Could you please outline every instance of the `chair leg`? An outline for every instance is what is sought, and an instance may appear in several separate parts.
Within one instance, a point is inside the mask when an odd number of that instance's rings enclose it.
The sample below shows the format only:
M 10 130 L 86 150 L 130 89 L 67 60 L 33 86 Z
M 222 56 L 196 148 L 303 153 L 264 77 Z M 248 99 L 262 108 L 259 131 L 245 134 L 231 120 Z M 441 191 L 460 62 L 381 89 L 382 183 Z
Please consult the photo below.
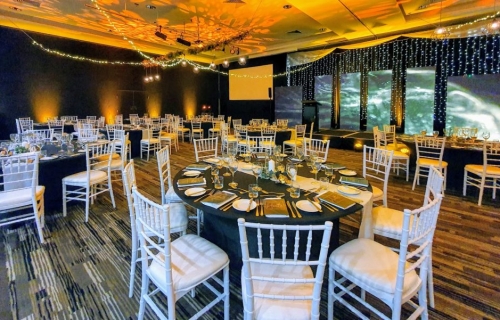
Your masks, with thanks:
M 90 203 L 91 199 L 90 201 L 90 189 L 94 187 L 92 186 L 87 186 L 86 188 L 86 192 L 85 209 L 85 222 L 88 222 L 89 211 Z M 93 198 L 93 195 L 92 196 Z
M 62 185 L 63 201 L 63 217 L 66 217 L 67 213 L 66 195 L 66 185 L 63 181 Z
M 330 265 L 329 269 L 328 284 L 328 305 L 327 314 L 328 320 L 333 320 L 334 318 L 334 304 L 333 295 L 334 289 L 333 282 L 335 275 L 335 273 L 332 267 Z
M 142 283 L 141 290 L 141 294 L 139 311 L 138 316 L 138 320 L 142 320 L 144 318 L 145 308 L 146 300 L 145 302 L 145 297 L 147 294 L 148 289 L 149 285 L 149 278 L 143 273 Z
M 419 178 L 420 168 L 418 164 L 417 164 L 415 172 L 413 184 L 412 189 L 413 191 L 415 188 L 416 184 L 419 184 Z
M 432 259 L 432 245 L 431 247 L 428 260 L 428 275 L 427 273 L 428 281 L 428 289 L 429 301 L 429 305 L 433 308 L 435 307 L 434 294 L 433 278 Z
M 136 267 L 138 261 L 137 260 L 137 255 L 138 251 L 137 247 L 138 243 L 137 239 L 133 239 L 132 246 L 132 255 L 130 265 L 130 271 L 129 292 L 129 298 L 132 298 L 133 294 L 134 281 L 135 277 Z
M 110 197 L 112 202 L 113 208 L 117 208 L 116 207 L 114 196 L 112 185 L 111 177 L 108 174 L 108 188 L 110 193 Z
M 224 293 L 224 320 L 229 320 L 230 301 L 229 299 L 230 295 L 229 282 L 229 266 L 227 266 L 223 269 L 223 273 Z
M 464 174 L 463 187 L 463 196 L 466 196 L 467 179 L 467 172 L 468 174 L 467 170 L 464 170 Z

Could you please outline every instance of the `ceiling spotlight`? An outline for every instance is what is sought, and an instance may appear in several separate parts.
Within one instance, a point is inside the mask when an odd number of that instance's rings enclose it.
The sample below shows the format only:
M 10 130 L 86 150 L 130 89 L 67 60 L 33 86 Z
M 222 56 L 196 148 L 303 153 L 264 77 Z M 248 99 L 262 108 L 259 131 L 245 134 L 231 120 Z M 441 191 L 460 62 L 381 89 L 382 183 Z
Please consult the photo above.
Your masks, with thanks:
M 177 37 L 177 42 L 181 44 L 189 47 L 190 45 L 191 47 L 191 42 L 188 41 L 183 39 L 184 38 L 180 37 L 178 39 Z
M 284 5 L 283 8 L 286 9 L 291 9 L 292 7 L 293 6 L 286 4 L 288 5 Z
M 144 77 L 144 82 L 147 83 L 149 82 L 149 77 L 147 76 Z
M 212 70 L 216 70 L 217 67 L 215 63 L 214 64 L 213 60 L 209 66 Z
M 166 36 L 165 34 L 161 32 L 161 28 L 163 27 L 159 26 L 160 27 L 156 30 L 155 35 L 160 38 L 164 40 L 168 39 L 167 38 L 167 34 Z
M 500 29 L 500 21 L 497 19 L 495 19 L 490 23 L 489 28 L 489 29 L 493 30 L 497 30 Z
M 154 78 L 155 78 L 155 80 L 159 81 L 160 79 L 160 75 L 158 74 L 156 74 Z
M 199 69 L 196 65 L 193 69 L 193 71 L 195 74 L 199 73 Z
M 246 57 L 239 57 L 238 62 L 238 64 L 242 66 L 246 65 L 247 61 Z
M 187 65 L 187 64 L 186 60 L 182 60 L 181 62 L 181 66 L 184 67 L 188 66 Z
M 224 68 L 228 68 L 230 64 L 228 60 L 224 60 L 222 64 Z

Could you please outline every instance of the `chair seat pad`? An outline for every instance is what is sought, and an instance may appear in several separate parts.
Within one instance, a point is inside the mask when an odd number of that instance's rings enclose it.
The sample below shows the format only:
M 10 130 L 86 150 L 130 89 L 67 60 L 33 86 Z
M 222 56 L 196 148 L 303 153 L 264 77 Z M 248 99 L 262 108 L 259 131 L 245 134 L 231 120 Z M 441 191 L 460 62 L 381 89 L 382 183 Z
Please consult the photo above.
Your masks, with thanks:
M 86 170 L 81 172 L 77 173 L 64 177 L 62 181 L 67 184 L 81 185 L 85 185 L 87 181 L 87 174 Z M 94 184 L 100 182 L 101 182 L 107 179 L 107 172 L 98 170 L 91 170 L 90 173 L 90 184 Z
M 99 161 L 105 161 L 109 159 L 109 154 L 104 154 L 106 155 L 103 155 L 95 157 L 96 160 Z M 116 153 L 113 153 L 112 155 L 112 159 L 115 159 L 120 158 L 120 154 Z
M 427 167 L 433 166 L 437 168 L 439 165 L 439 160 L 433 159 L 424 158 L 420 158 L 417 162 L 417 165 Z M 441 161 L 441 166 L 442 168 L 446 168 L 448 165 L 449 164 L 445 161 Z
M 483 165 L 479 165 L 469 164 L 465 166 L 465 170 L 480 175 L 482 175 L 483 171 Z M 491 166 L 487 166 L 486 173 L 487 175 L 492 176 L 500 176 L 500 167 Z
M 309 300 L 280 300 L 261 298 L 254 298 L 254 319 L 277 319 L 277 314 L 282 319 L 310 319 L 311 315 L 312 302 Z M 289 278 L 314 278 L 313 272 L 309 266 L 276 265 L 254 262 L 250 262 L 251 268 L 252 276 L 271 277 L 282 278 L 290 274 Z M 311 296 L 313 293 L 314 283 L 283 283 L 275 282 L 275 283 L 253 280 L 253 288 L 255 294 L 266 294 L 288 296 L 293 292 L 293 295 Z M 242 293 L 244 304 L 246 300 L 246 287 L 242 270 Z
M 238 139 L 234 136 L 227 136 L 225 139 L 225 141 L 232 142 L 238 142 Z
M 302 141 L 300 140 L 285 140 L 283 143 L 283 144 L 290 145 L 298 146 L 302 145 Z
M 192 129 L 192 132 L 203 132 L 203 129 Z
M 109 166 L 111 170 L 121 170 L 125 167 L 126 163 L 120 159 L 113 159 L 110 164 L 110 166 Z
M 177 239 L 171 243 L 172 280 L 174 291 L 181 291 L 187 290 L 209 277 L 217 271 L 224 267 L 229 261 L 227 254 L 214 244 L 194 234 L 187 234 Z M 151 279 L 162 286 L 166 287 L 165 269 L 157 262 L 153 260 L 147 271 Z M 160 252 L 159 256 L 163 261 L 164 257 Z
M 166 200 L 172 202 L 184 203 L 183 202 L 183 201 L 175 192 L 173 188 L 169 188 L 166 193 L 165 196 Z
M 161 141 L 157 138 L 151 138 L 147 139 L 141 139 L 140 143 L 143 144 L 159 144 L 160 142 Z
M 377 291 L 383 294 L 393 295 L 395 293 L 399 255 L 387 247 L 370 239 L 360 238 L 351 241 L 341 246 L 332 252 L 329 259 L 329 265 L 338 272 L 350 280 L 353 280 L 363 288 L 367 289 L 372 294 Z M 408 292 L 415 290 L 420 286 L 421 281 L 415 270 L 406 273 L 404 280 L 403 297 Z
M 216 128 L 209 128 L 209 131 L 214 132 L 220 132 L 220 129 Z
M 377 187 L 372 185 L 373 201 L 383 200 L 383 194 L 384 196 L 383 190 Z
M 399 160 L 404 159 L 408 159 L 409 161 L 409 155 L 400 151 L 396 151 L 396 149 L 393 154 L 393 159 L 397 158 Z
M 372 219 L 374 232 L 381 235 L 395 239 L 401 239 L 401 234 L 403 225 L 404 215 L 403 211 L 401 211 L 385 207 L 379 207 L 374 207 L 372 211 Z M 413 216 L 410 221 L 410 226 L 413 219 Z
M 190 129 L 188 128 L 179 128 L 178 131 L 183 132 L 190 132 Z
M 162 132 L 162 135 L 161 133 L 160 139 L 163 138 L 175 138 L 177 137 L 177 133 L 172 133 Z
M 275 146 L 275 142 L 273 141 L 262 141 L 261 140 L 260 145 L 265 147 L 268 146 Z
M 27 188 L 23 188 L 0 192 L 0 211 L 3 210 L 14 208 L 26 205 L 32 203 L 32 191 L 31 187 Z M 43 195 L 45 190 L 45 186 L 37 186 L 35 193 L 37 200 L 39 200 Z

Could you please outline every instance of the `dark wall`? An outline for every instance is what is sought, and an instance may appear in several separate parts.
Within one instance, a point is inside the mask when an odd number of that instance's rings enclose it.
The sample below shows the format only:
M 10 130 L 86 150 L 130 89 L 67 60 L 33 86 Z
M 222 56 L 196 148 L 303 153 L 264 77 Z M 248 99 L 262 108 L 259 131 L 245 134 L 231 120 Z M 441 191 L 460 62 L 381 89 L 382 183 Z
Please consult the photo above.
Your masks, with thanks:
M 145 84 L 143 80 L 146 70 L 141 66 L 117 65 L 106 65 L 62 57 L 45 52 L 33 45 L 31 39 L 25 34 L 18 30 L 0 27 L 0 36 L 4 43 L 0 47 L 0 123 L 0 139 L 7 139 L 9 133 L 15 132 L 15 118 L 29 116 L 38 121 L 45 121 L 47 116 L 75 115 L 82 117 L 89 115 L 105 115 L 109 120 L 117 113 L 125 114 L 151 112 L 151 104 L 160 114 L 173 113 L 184 115 L 185 111 L 199 113 L 203 104 L 217 106 L 217 74 L 212 72 L 202 72 L 194 74 L 191 67 L 184 68 L 180 66 L 158 71 L 162 78 L 160 82 Z M 138 52 L 31 33 L 28 35 L 47 48 L 69 54 L 100 60 L 141 62 Z
M 253 118 L 261 118 L 270 119 L 270 121 L 274 121 L 274 88 L 287 85 L 287 80 L 286 76 L 276 77 L 273 80 L 273 100 L 255 100 L 249 101 L 229 100 L 229 78 L 226 76 L 220 76 L 221 100 L 221 112 L 227 116 L 232 116 L 234 120 L 241 118 L 244 123 L 248 123 L 249 120 Z M 227 71 L 234 69 L 244 68 L 272 64 L 273 66 L 273 74 L 278 74 L 286 71 L 286 54 L 282 54 L 273 56 L 255 59 L 248 59 L 246 66 L 239 66 L 237 62 L 233 62 L 228 69 L 221 68 L 221 71 Z

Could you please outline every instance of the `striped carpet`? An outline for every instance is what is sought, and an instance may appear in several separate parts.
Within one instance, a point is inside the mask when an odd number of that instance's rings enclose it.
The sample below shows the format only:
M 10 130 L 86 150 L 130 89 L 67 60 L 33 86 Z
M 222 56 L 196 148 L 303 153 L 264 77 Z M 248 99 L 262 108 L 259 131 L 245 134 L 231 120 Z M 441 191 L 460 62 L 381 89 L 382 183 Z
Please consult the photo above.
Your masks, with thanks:
M 140 265 L 136 273 L 133 299 L 128 297 L 129 264 L 131 247 L 129 215 L 121 184 L 117 182 L 114 187 L 117 208 L 113 209 L 107 196 L 100 196 L 91 208 L 88 224 L 84 222 L 83 205 L 77 204 L 69 207 L 68 217 L 64 218 L 60 212 L 47 212 L 44 233 L 47 242 L 40 246 L 33 224 L 29 223 L 2 228 L 0 247 L 0 289 L 3 293 L 0 303 L 0 319 L 135 319 L 139 304 Z M 435 257 L 436 309 L 430 310 L 430 319 L 489 319 L 500 318 L 499 294 L 500 262 L 498 232 L 500 223 L 497 209 L 492 206 L 479 208 L 471 201 L 464 201 L 455 196 L 447 196 L 441 215 L 435 243 Z M 159 201 L 159 189 L 156 160 L 147 161 L 135 160 L 139 188 Z M 411 192 L 411 187 L 401 179 L 395 178 L 390 183 L 394 190 L 388 201 L 403 206 L 421 202 L 422 189 Z M 178 319 L 186 319 L 207 303 L 212 294 L 206 290 L 200 290 L 194 299 L 187 295 L 178 302 L 176 311 Z M 243 319 L 238 270 L 231 270 L 231 300 L 230 319 Z M 193 161 L 193 148 L 188 144 L 181 144 L 182 150 L 172 156 L 172 168 L 174 172 Z M 360 163 L 360 153 L 331 149 L 329 159 L 348 164 Z M 341 241 L 346 242 L 357 235 L 357 223 L 343 218 L 341 228 Z M 222 302 L 216 308 L 204 315 L 202 319 L 222 319 Z M 321 307 L 322 318 L 326 318 L 326 284 L 325 280 Z M 338 306 L 335 313 L 340 319 L 353 317 Z M 482 234 L 471 226 L 477 223 L 487 223 Z M 457 246 L 457 239 L 468 238 L 469 247 Z M 195 222 L 190 222 L 188 233 L 196 233 Z M 146 309 L 146 318 L 155 319 L 150 310 Z M 487 238 L 484 244 L 478 239 L 481 235 Z M 466 223 L 457 224 L 456 216 Z M 482 213 L 480 217 L 470 211 Z

